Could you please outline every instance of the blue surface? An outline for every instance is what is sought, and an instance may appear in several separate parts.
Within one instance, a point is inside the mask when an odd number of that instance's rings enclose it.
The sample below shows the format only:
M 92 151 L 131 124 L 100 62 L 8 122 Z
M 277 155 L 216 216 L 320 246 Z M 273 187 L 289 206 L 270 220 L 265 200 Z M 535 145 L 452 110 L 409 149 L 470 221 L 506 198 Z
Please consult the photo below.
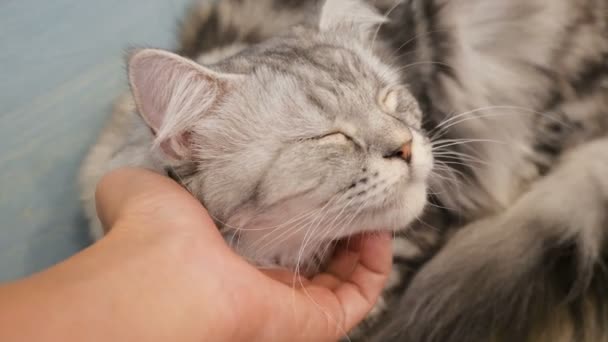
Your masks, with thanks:
M 135 46 L 172 47 L 178 19 L 182 14 L 187 0 L 1 0 L 0 5 L 0 269 L 0 281 L 18 278 L 49 266 L 69 256 L 89 244 L 85 223 L 79 205 L 76 181 L 79 163 L 89 147 L 93 142 L 110 110 L 113 99 L 126 88 L 123 62 L 126 49 Z

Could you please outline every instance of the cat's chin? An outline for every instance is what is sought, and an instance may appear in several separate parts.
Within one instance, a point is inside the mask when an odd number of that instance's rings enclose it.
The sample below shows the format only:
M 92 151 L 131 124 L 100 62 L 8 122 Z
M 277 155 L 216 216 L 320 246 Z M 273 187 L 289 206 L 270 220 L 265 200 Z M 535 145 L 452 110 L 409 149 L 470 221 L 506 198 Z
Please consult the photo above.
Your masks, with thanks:
M 396 232 L 406 229 L 422 212 L 426 204 L 427 191 L 423 183 L 419 184 L 409 184 L 406 191 L 400 191 L 393 193 L 384 201 L 359 210 L 351 214 L 336 212 L 334 216 L 305 221 L 305 225 L 293 217 L 303 217 L 299 210 L 301 203 L 285 204 L 271 212 L 260 214 L 253 210 L 242 211 L 239 220 L 234 219 L 229 226 L 243 228 L 224 232 L 226 240 L 236 252 L 257 266 L 264 268 L 286 268 L 304 275 L 316 274 L 332 255 L 337 242 L 361 234 L 370 234 L 382 232 Z M 347 222 L 336 223 L 340 217 L 346 217 Z M 287 226 L 286 222 L 295 222 Z
M 388 229 L 373 229 L 362 229 L 363 233 L 350 235 L 340 239 L 328 241 L 322 243 L 323 247 L 316 250 L 305 253 L 283 253 L 272 258 L 261 260 L 251 260 L 252 263 L 262 269 L 285 269 L 305 277 L 312 277 L 325 269 L 331 258 L 334 254 L 336 246 L 348 243 L 349 239 L 361 234 L 370 235 L 386 233 L 394 233 L 394 230 Z
M 405 229 L 421 215 L 427 203 L 427 190 L 425 184 L 421 183 L 410 185 L 406 192 L 395 194 L 395 198 L 391 201 L 393 205 L 386 205 L 382 207 L 372 207 L 361 210 L 360 214 L 354 219 L 349 229 L 341 234 L 336 234 L 334 238 L 336 240 L 344 239 L 354 235 L 371 233 L 386 232 L 397 232 Z

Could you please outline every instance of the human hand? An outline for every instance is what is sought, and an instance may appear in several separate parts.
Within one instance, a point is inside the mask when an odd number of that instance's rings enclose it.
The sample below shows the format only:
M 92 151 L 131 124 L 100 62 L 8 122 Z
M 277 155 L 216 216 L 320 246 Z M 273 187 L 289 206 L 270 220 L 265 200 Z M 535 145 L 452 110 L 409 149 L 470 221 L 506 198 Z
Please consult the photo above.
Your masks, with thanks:
M 134 321 L 127 326 L 139 327 L 146 336 L 171 336 L 170 340 L 263 341 L 334 341 L 343 336 L 365 317 L 376 301 L 384 285 L 391 267 L 391 253 L 390 234 L 355 238 L 347 247 L 340 250 L 326 272 L 311 279 L 301 279 L 294 283 L 294 275 L 286 271 L 259 271 L 238 256 L 226 245 L 214 224 L 200 203 L 175 182 L 148 171 L 125 169 L 106 176 L 99 185 L 97 195 L 98 211 L 104 226 L 111 228 L 109 235 L 99 243 L 99 248 L 117 249 L 125 251 L 123 263 L 131 266 L 115 276 L 129 279 L 123 290 L 140 299 L 133 304 L 130 296 L 116 305 L 124 306 L 125 321 Z

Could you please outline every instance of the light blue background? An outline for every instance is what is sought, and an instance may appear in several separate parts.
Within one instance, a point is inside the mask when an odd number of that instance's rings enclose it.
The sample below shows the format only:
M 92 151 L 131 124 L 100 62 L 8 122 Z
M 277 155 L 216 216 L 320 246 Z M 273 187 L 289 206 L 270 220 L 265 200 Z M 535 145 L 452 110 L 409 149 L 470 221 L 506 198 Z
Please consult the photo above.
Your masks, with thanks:
M 89 244 L 84 221 L 79 205 L 76 185 L 78 166 L 84 154 L 93 142 L 110 110 L 113 99 L 126 88 L 123 65 L 125 51 L 132 46 L 172 47 L 179 17 L 183 14 L 186 0 L 0 0 L 0 281 L 18 278 L 49 266 L 67 257 Z

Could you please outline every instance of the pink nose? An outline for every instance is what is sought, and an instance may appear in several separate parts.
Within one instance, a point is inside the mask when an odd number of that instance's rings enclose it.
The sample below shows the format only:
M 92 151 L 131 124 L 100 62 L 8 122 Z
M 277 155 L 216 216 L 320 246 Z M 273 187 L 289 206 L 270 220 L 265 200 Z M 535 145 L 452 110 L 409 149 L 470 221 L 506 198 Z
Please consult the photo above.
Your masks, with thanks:
M 412 158 L 412 141 L 410 140 L 403 145 L 401 149 L 401 156 L 406 162 L 410 163 Z

